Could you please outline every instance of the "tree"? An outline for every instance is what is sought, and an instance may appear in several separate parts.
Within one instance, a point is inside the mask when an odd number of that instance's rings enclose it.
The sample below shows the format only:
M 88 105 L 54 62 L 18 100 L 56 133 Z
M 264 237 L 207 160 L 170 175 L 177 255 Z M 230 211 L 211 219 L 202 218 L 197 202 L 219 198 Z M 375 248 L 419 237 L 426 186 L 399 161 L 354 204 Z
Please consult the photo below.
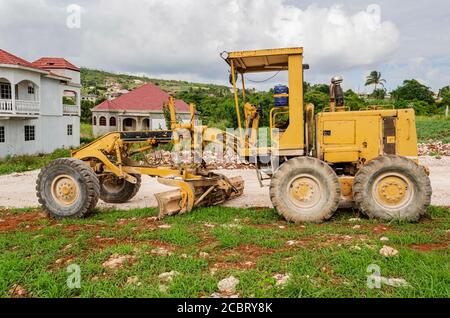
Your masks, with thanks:
M 392 92 L 393 98 L 397 101 L 403 100 L 408 101 L 423 101 L 431 105 L 435 103 L 433 96 L 433 93 L 430 88 L 422 84 L 414 79 L 409 80 L 405 80 L 402 85 Z
M 439 92 L 439 96 L 441 100 L 441 105 L 450 106 L 450 86 L 445 86 L 447 87 L 443 87 Z
M 352 110 L 359 110 L 363 108 L 367 107 L 367 106 L 364 100 L 357 95 L 359 94 L 357 94 L 350 89 L 346 91 L 344 95 L 345 97 L 345 106 L 351 107 L 349 108 Z
M 375 89 L 371 95 L 371 99 L 372 98 L 380 100 L 384 100 L 386 95 L 386 91 L 383 87 L 382 89 Z
M 91 110 L 95 105 L 94 103 L 86 100 L 82 100 L 81 103 L 81 116 L 80 120 L 82 123 L 86 123 L 90 124 L 92 121 L 92 114 Z
M 366 78 L 366 81 L 365 86 L 366 86 L 374 85 L 374 93 L 377 89 L 378 85 L 381 85 L 384 89 L 384 85 L 386 82 L 386 80 L 382 78 L 382 76 L 380 72 L 376 71 L 372 71 Z

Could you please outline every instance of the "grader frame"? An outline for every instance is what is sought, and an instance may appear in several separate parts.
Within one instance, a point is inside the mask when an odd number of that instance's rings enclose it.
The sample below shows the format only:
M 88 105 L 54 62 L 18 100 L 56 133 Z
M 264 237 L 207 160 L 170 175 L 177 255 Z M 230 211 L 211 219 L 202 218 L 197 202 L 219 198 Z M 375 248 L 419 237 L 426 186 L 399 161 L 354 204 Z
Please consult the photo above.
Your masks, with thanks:
M 313 104 L 304 105 L 303 73 L 308 67 L 303 64 L 303 47 L 265 50 L 222 53 L 222 57 L 230 66 L 238 128 L 237 141 L 232 144 L 233 149 L 242 157 L 255 164 L 258 177 L 263 187 L 263 180 L 270 180 L 270 198 L 275 208 L 286 220 L 296 222 L 321 222 L 331 218 L 340 205 L 353 206 L 368 216 L 385 220 L 397 219 L 415 221 L 425 214 L 431 199 L 432 190 L 426 169 L 419 165 L 414 109 L 372 109 L 353 111 L 346 107 L 340 77 L 334 77 L 330 86 L 330 107 L 316 114 Z M 182 137 L 177 133 L 184 130 L 189 136 L 188 150 L 195 152 L 206 144 L 221 142 L 219 136 L 235 137 L 217 129 L 195 125 L 195 106 L 191 105 L 191 123 L 177 124 L 174 100 L 169 98 L 170 131 L 124 132 L 111 133 L 72 153 L 72 159 L 57 160 L 41 171 L 37 183 L 39 202 L 55 217 L 81 216 L 93 209 L 99 197 L 117 203 L 125 202 L 136 194 L 142 175 L 157 177 L 160 183 L 179 188 L 156 196 L 160 206 L 160 216 L 189 212 L 195 207 L 219 204 L 243 193 L 244 183 L 241 177 L 230 178 L 208 171 L 203 163 L 185 164 L 179 163 L 169 167 L 146 164 L 132 160 L 131 156 L 153 149 L 160 144 L 173 142 L 176 147 L 182 144 Z M 248 102 L 244 78 L 247 73 L 276 72 L 288 71 L 289 93 L 279 97 L 287 97 L 289 101 L 286 107 L 273 107 L 270 112 L 270 146 L 260 148 L 258 131 L 261 117 L 260 108 Z M 288 121 L 279 128 L 281 116 L 288 116 Z M 242 89 L 237 88 L 237 75 L 241 75 Z M 245 124 L 243 128 L 241 117 L 243 112 Z M 133 149 L 140 142 L 143 146 Z

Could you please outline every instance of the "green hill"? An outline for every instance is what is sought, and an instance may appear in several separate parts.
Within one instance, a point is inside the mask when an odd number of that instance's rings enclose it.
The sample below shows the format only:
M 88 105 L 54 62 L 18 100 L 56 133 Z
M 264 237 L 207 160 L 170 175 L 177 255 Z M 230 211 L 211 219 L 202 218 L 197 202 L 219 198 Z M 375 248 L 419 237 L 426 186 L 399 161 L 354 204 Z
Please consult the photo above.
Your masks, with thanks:
M 150 82 L 161 87 L 164 91 L 175 95 L 181 92 L 187 92 L 195 90 L 201 90 L 215 95 L 218 94 L 220 95 L 229 90 L 226 86 L 214 85 L 215 84 L 191 83 L 186 81 L 170 80 L 158 79 L 141 76 L 122 74 L 100 70 L 81 68 L 81 80 L 83 88 L 83 94 L 95 94 L 100 98 L 105 95 L 108 91 L 127 90 L 132 90 L 146 83 Z

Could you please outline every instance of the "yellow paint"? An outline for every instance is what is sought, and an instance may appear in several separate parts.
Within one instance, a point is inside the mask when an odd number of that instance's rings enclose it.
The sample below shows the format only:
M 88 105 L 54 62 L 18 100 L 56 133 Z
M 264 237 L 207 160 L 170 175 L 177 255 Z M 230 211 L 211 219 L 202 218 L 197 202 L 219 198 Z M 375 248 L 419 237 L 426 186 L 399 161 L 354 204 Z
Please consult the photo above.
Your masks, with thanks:
M 395 142 L 397 146 L 397 155 L 409 157 L 418 157 L 416 129 L 413 110 L 368 110 L 366 111 L 326 112 L 317 114 L 317 141 L 318 157 L 321 159 L 331 163 L 344 162 L 369 161 L 383 154 L 383 128 L 382 121 L 383 117 L 395 117 L 396 136 L 387 136 L 387 143 Z

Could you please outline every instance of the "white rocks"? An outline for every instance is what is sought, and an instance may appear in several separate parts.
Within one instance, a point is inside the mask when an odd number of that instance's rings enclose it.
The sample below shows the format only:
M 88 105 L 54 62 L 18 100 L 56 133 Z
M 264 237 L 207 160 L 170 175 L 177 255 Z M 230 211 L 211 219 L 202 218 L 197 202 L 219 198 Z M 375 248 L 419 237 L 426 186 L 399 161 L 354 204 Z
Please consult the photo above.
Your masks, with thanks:
M 131 276 L 133 277 L 128 277 L 126 283 L 126 285 L 135 285 L 139 287 L 140 286 L 142 286 L 142 283 L 140 282 L 138 277 L 136 276 Z
M 381 236 L 380 241 L 384 242 L 388 242 L 389 240 L 389 238 L 387 237 L 382 237 Z
M 357 230 L 362 228 L 361 225 L 356 225 L 352 227 L 354 228 L 352 229 Z
M 218 288 L 220 293 L 228 294 L 232 294 L 236 293 L 236 288 L 240 281 L 236 278 L 233 276 L 231 276 L 227 278 L 222 280 L 218 283 Z
M 124 255 L 112 254 L 109 259 L 102 264 L 103 267 L 109 269 L 117 269 L 123 266 L 124 263 L 130 261 L 134 260 L 134 256 L 128 255 Z
M 356 222 L 360 222 L 362 220 L 359 218 L 353 218 L 349 219 L 349 222 L 356 223 Z
M 380 254 L 381 255 L 385 257 L 392 257 L 398 255 L 399 251 L 389 246 L 386 246 L 386 245 L 381 248 L 379 252 Z
M 204 252 L 200 252 L 199 255 L 201 258 L 209 259 L 210 256 L 209 253 Z
M 152 254 L 160 256 L 171 256 L 172 254 L 171 252 L 166 249 L 162 247 L 159 247 L 154 249 L 151 251 L 151 255 Z
M 276 274 L 272 277 L 276 280 L 276 286 L 283 286 L 287 284 L 290 278 L 290 274 Z
M 158 228 L 163 229 L 171 229 L 172 226 L 167 224 L 162 225 L 158 226 Z
M 429 143 L 423 144 L 419 144 L 418 147 L 419 152 L 419 156 L 435 155 L 439 155 L 435 158 L 437 159 L 440 156 L 450 156 L 450 144 L 445 144 L 441 141 L 430 141 Z
M 411 286 L 405 279 L 399 278 L 388 278 L 382 277 L 382 283 L 389 286 L 394 287 L 411 287 Z
M 160 274 L 158 277 L 161 283 L 166 284 L 171 283 L 176 276 L 180 275 L 180 273 L 176 271 L 170 271 L 172 272 L 168 272 Z
M 298 244 L 298 242 L 294 240 L 290 240 L 286 242 L 286 245 L 289 246 L 293 246 Z
M 180 273 L 176 271 L 170 271 L 172 272 L 168 272 L 160 274 L 158 277 L 160 281 L 159 290 L 160 292 L 165 293 L 168 291 L 169 287 L 168 285 L 173 282 L 173 280 L 175 277 L 180 275 Z

